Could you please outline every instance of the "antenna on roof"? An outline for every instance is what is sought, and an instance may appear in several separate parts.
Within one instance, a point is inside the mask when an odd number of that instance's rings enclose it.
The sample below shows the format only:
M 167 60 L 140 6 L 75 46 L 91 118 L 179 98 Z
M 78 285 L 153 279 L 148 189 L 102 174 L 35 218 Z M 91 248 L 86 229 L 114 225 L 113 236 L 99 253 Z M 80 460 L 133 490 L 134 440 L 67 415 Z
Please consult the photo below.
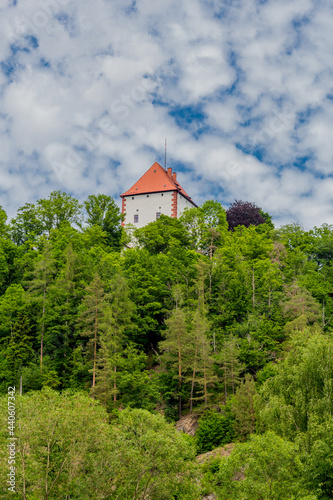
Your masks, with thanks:
M 166 171 L 166 161 L 167 147 L 167 140 L 165 137 L 165 165 L 164 166 Z

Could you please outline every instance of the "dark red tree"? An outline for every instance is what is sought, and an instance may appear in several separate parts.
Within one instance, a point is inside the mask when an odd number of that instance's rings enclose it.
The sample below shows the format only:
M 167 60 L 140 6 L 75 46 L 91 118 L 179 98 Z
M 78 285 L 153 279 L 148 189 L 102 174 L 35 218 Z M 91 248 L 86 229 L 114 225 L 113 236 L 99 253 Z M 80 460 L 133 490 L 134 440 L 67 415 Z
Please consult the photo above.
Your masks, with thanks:
M 229 208 L 226 212 L 226 216 L 229 226 L 229 230 L 233 230 L 236 226 L 243 225 L 248 228 L 251 225 L 258 225 L 262 224 L 266 222 L 265 218 L 262 215 L 261 209 L 252 202 L 244 202 L 241 200 L 235 200 L 235 202 L 231 204 Z

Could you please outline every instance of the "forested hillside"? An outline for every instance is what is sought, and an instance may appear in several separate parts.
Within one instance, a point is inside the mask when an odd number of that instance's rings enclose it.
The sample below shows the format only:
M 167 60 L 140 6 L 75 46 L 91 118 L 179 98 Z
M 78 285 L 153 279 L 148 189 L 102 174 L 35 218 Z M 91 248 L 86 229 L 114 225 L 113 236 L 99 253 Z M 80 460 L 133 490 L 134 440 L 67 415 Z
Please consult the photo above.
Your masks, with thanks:
M 91 194 L 82 206 L 69 195 L 56 191 L 48 197 L 18 209 L 17 216 L 9 222 L 3 209 L 0 214 L 0 349 L 0 388 L 3 395 L 1 412 L 5 423 L 8 385 L 16 387 L 18 452 L 16 494 L 7 491 L 6 427 L 2 433 L 1 454 L 3 498 L 51 499 L 66 498 L 198 499 L 209 493 L 220 499 L 333 499 L 333 335 L 333 227 L 325 226 L 306 231 L 297 223 L 275 229 L 268 214 L 249 203 L 235 202 L 226 213 L 217 201 L 207 201 L 200 207 L 186 210 L 178 220 L 165 216 L 141 229 L 121 227 L 122 216 L 111 197 Z M 229 458 L 215 459 L 199 467 L 193 457 L 228 442 L 239 442 Z M 194 439 L 174 431 L 174 422 L 190 412 L 199 416 L 199 427 Z

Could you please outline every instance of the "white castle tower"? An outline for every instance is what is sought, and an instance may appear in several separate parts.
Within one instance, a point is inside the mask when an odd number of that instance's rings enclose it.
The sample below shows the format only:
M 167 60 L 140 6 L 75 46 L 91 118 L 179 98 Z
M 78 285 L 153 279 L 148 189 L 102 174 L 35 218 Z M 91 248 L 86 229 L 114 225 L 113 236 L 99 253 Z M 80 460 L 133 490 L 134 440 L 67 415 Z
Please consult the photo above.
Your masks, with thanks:
M 177 181 L 177 176 L 176 172 L 172 172 L 172 168 L 165 169 L 159 164 L 156 161 L 137 182 L 127 191 L 120 195 L 122 199 L 122 213 L 125 213 L 124 225 L 131 223 L 140 228 L 158 219 L 162 214 L 177 218 L 186 207 L 192 208 L 197 206 L 180 185 Z

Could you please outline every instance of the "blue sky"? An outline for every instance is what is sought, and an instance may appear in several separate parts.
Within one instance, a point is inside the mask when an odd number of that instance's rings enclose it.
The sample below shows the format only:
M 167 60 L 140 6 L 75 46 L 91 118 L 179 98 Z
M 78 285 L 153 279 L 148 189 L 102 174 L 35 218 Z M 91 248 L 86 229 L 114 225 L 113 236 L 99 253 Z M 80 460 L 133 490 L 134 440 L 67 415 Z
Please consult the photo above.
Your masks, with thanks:
M 69 192 L 82 201 L 90 194 L 101 192 L 115 197 L 130 187 L 154 161 L 164 162 L 164 138 L 168 139 L 168 165 L 177 168 L 179 181 L 197 204 L 215 197 L 226 207 L 235 199 L 251 200 L 273 215 L 276 225 L 299 221 L 307 228 L 333 222 L 333 66 L 333 4 L 328 0 L 166 0 L 159 2 L 152 0 L 9 0 L 0 6 L 0 202 L 11 218 L 22 204 L 47 196 L 54 188 Z

